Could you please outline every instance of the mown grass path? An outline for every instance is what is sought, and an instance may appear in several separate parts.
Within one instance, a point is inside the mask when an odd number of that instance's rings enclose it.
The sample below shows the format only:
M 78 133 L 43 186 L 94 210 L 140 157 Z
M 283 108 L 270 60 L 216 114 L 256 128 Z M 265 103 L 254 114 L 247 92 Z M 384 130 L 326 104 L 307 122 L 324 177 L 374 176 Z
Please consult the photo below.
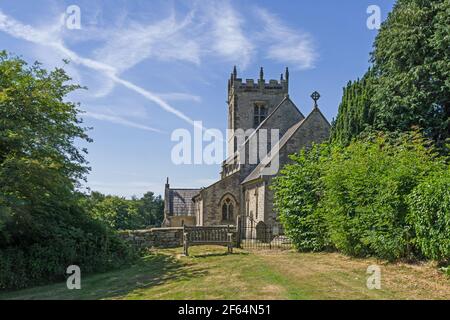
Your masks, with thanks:
M 192 247 L 190 257 L 181 256 L 182 249 L 156 250 L 131 267 L 120 270 L 102 274 L 82 276 L 82 290 L 67 290 L 65 283 L 60 283 L 0 294 L 0 299 L 450 299 L 450 280 L 430 264 L 391 264 L 373 259 L 355 259 L 334 253 L 299 253 L 291 251 L 261 251 L 247 252 L 237 249 L 233 255 L 225 254 L 226 249 L 219 247 Z M 382 273 L 382 290 L 370 290 L 366 288 L 367 267 L 374 264 L 380 265 Z

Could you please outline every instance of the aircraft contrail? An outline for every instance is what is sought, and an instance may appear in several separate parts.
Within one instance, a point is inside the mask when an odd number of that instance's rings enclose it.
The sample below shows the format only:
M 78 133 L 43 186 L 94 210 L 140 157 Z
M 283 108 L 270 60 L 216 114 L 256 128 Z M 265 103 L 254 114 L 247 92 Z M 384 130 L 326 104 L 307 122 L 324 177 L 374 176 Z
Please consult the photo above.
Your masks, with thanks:
M 196 122 L 186 115 L 172 106 L 154 93 L 120 77 L 117 74 L 117 70 L 113 67 L 104 63 L 88 58 L 81 57 L 78 54 L 66 47 L 60 39 L 56 40 L 52 39 L 52 35 L 44 31 L 38 30 L 28 25 L 24 25 L 13 18 L 6 16 L 0 9 L 0 30 L 16 38 L 18 38 L 41 45 L 44 45 L 52 48 L 58 51 L 72 61 L 73 63 L 84 66 L 91 69 L 102 72 L 109 78 L 115 82 L 139 94 L 148 100 L 153 102 L 166 111 L 194 126 L 198 126 L 198 122 Z M 204 130 L 203 126 L 201 129 Z

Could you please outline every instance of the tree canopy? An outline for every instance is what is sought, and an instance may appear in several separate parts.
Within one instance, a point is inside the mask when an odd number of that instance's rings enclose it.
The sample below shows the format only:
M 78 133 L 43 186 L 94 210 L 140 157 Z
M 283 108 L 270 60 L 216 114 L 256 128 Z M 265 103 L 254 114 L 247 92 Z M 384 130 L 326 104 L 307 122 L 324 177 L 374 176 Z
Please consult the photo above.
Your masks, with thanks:
M 8 223 L 15 226 L 0 232 L 4 244 L 19 242 L 34 241 L 33 233 L 44 224 L 32 222 L 44 217 L 51 208 L 69 207 L 75 203 L 74 191 L 80 179 L 84 178 L 89 169 L 84 158 L 85 151 L 73 146 L 76 139 L 90 141 L 85 128 L 81 126 L 81 121 L 77 116 L 79 112 L 75 103 L 65 101 L 66 95 L 80 88 L 80 86 L 68 83 L 70 79 L 63 69 L 56 69 L 49 73 L 37 63 L 29 67 L 24 60 L 0 52 L 0 205 L 3 209 L 3 215 Z M 62 211 L 58 219 L 64 219 Z
M 147 192 L 140 198 L 135 197 L 128 199 L 121 197 L 109 195 L 104 195 L 98 192 L 93 192 L 83 199 L 83 205 L 90 213 L 94 218 L 105 223 L 112 228 L 118 230 L 132 230 L 160 226 L 163 220 L 164 202 L 160 196 L 155 196 L 153 192 Z
M 347 143 L 368 127 L 386 131 L 409 131 L 413 127 L 421 128 L 426 137 L 433 139 L 438 146 L 443 146 L 450 135 L 450 79 L 448 75 L 450 68 L 450 0 L 399 0 L 383 25 L 374 43 L 374 49 L 371 56 L 372 68 L 361 80 L 350 84 L 346 87 L 337 119 L 333 127 L 333 138 L 340 142 Z
M 67 267 L 73 264 L 78 265 L 85 272 L 104 270 L 127 262 L 134 256 L 132 251 L 103 223 L 92 218 L 88 210 L 80 205 L 82 196 L 76 190 L 80 182 L 89 170 L 84 155 L 87 151 L 76 147 L 75 140 L 91 142 L 79 117 L 80 112 L 76 103 L 67 101 L 67 95 L 81 87 L 71 83 L 71 79 L 62 68 L 49 72 L 36 63 L 30 66 L 22 59 L 0 51 L 0 289 L 18 288 L 63 278 Z

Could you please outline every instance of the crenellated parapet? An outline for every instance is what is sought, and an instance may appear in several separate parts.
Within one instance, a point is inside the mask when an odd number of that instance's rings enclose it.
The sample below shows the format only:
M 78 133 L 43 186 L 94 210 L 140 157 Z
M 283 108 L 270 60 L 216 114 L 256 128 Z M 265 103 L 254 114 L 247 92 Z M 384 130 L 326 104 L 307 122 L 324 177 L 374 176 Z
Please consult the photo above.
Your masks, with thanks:
M 236 67 L 234 67 L 233 71 L 230 76 L 228 83 L 228 96 L 230 100 L 234 94 L 242 92 L 258 92 L 258 91 L 270 94 L 272 93 L 274 94 L 281 93 L 288 94 L 289 90 L 289 71 L 287 67 L 285 73 L 281 75 L 279 80 L 272 79 L 267 81 L 264 78 L 264 71 L 262 66 L 260 70 L 260 75 L 259 79 L 246 79 L 245 82 L 242 78 L 238 78 L 237 73 Z

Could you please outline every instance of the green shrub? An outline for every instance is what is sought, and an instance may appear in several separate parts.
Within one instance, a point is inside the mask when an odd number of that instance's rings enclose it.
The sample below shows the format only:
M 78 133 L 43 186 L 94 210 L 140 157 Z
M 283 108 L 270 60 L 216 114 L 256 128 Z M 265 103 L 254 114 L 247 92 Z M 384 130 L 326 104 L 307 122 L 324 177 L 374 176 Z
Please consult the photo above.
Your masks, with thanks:
M 301 251 L 318 251 L 333 247 L 346 254 L 359 257 L 370 256 L 391 260 L 421 256 L 414 238 L 414 229 L 407 219 L 409 211 L 408 200 L 409 194 L 432 173 L 442 171 L 445 166 L 444 159 L 437 156 L 434 148 L 417 132 L 394 136 L 379 134 L 353 141 L 348 147 L 332 145 L 315 146 L 309 152 L 303 151 L 292 157 L 294 163 L 286 166 L 275 181 L 275 204 L 287 234 Z
M 132 261 L 136 254 L 117 235 L 98 222 L 86 219 L 79 214 L 80 221 L 75 225 L 69 226 L 64 224 L 54 225 L 47 225 L 49 232 L 45 237 L 41 234 L 33 243 L 27 244 L 19 242 L 0 248 L 0 289 L 12 289 L 23 288 L 33 285 L 43 284 L 53 281 L 64 280 L 66 269 L 69 265 L 78 265 L 83 273 L 100 272 L 115 268 Z
M 276 178 L 273 185 L 275 191 L 274 204 L 278 211 L 281 221 L 285 227 L 287 235 L 291 238 L 297 249 L 301 251 L 320 251 L 324 250 L 330 246 L 324 218 L 318 207 L 323 190 L 320 180 L 322 164 L 321 163 L 329 153 L 329 146 L 325 144 L 321 145 L 315 145 L 308 153 L 304 150 L 297 155 L 290 156 L 294 163 L 286 166 L 281 170 L 281 175 Z
M 441 160 L 437 159 L 433 148 L 428 146 L 418 133 L 405 134 L 398 138 L 390 138 L 383 135 L 363 140 L 355 141 L 343 150 L 336 149 L 326 163 L 325 172 L 322 179 L 325 187 L 325 194 L 322 205 L 325 209 L 331 240 L 339 250 L 350 255 L 359 256 L 373 255 L 382 258 L 391 260 L 406 257 L 410 257 L 416 253 L 411 245 L 412 231 L 406 220 L 408 210 L 407 197 L 414 188 L 427 177 L 429 173 L 440 169 L 443 165 Z
M 450 171 L 449 167 L 446 171 L 437 173 L 431 176 L 414 189 L 414 190 L 408 198 L 410 209 L 410 213 L 408 219 L 414 229 L 416 236 L 415 242 L 425 257 L 435 260 L 450 260 Z

